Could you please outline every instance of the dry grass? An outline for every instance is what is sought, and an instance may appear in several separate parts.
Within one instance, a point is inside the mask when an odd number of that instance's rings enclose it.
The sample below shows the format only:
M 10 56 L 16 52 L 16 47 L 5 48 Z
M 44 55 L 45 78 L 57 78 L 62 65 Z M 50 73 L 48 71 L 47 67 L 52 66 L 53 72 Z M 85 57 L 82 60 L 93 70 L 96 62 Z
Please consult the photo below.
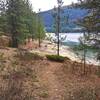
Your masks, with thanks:
M 83 70 L 81 66 L 82 65 L 81 63 L 73 62 L 69 59 L 65 59 L 67 60 L 63 63 L 61 63 L 49 61 L 40 56 L 36 54 L 32 54 L 26 51 L 21 51 L 14 49 L 10 48 L 6 49 L 2 48 L 4 49 L 0 49 L 0 100 L 100 100 L 100 78 L 98 78 L 96 74 L 97 70 L 96 66 L 91 65 L 87 65 L 86 70 L 86 75 L 84 76 L 82 76 Z

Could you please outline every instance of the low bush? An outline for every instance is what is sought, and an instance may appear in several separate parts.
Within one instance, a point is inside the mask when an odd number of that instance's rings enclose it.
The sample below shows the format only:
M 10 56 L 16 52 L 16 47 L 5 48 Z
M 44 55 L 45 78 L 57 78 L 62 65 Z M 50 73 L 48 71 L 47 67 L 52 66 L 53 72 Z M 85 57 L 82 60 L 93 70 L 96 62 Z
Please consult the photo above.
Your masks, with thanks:
M 56 55 L 46 55 L 47 59 L 53 61 L 60 62 L 64 62 L 65 61 L 65 57 Z
M 43 60 L 43 57 L 41 56 L 37 53 L 31 53 L 27 51 L 19 51 L 17 55 L 17 57 L 18 57 L 22 60 L 28 61 L 31 60 Z

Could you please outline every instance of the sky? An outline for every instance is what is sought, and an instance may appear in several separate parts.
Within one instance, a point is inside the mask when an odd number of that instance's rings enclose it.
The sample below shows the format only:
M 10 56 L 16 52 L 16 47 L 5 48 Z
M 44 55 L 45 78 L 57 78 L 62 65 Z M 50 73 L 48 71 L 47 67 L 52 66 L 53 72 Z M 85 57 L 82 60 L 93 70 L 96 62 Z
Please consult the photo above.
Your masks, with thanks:
M 53 7 L 57 5 L 57 0 L 30 0 L 31 4 L 32 4 L 33 10 L 37 12 L 40 8 L 42 12 L 43 11 L 49 10 L 53 8 L 55 8 Z M 77 2 L 79 0 L 63 0 L 64 4 L 64 5 L 68 5 L 72 3 L 73 2 Z

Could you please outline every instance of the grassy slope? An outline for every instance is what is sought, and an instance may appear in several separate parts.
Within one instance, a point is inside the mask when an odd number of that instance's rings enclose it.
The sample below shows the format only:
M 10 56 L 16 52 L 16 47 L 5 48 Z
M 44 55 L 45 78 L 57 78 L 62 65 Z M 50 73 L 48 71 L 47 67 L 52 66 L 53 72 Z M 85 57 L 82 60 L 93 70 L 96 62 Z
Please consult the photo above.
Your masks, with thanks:
M 93 100 L 99 100 L 100 98 L 100 78 L 97 77 L 95 73 L 97 69 L 95 69 L 95 66 L 88 66 L 87 64 L 87 76 L 82 76 L 83 73 L 82 72 L 81 64 L 74 62 L 68 59 L 63 63 L 52 62 L 47 60 L 47 59 L 41 57 L 33 54 L 33 56 L 29 54 L 25 54 L 26 51 L 18 50 L 19 49 L 5 48 L 0 48 L 0 100 Z M 91 67 L 91 71 L 90 69 Z

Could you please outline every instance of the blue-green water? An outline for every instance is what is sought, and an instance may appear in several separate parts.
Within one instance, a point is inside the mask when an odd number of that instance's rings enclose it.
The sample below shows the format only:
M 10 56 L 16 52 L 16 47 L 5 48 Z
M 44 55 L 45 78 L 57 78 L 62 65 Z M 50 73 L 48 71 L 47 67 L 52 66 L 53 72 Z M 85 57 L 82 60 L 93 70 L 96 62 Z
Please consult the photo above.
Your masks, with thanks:
M 78 57 L 82 58 L 84 53 L 84 51 L 82 50 L 76 50 L 72 48 L 76 48 L 74 47 L 79 46 L 80 42 L 79 43 L 79 38 L 83 36 L 83 33 L 60 33 L 60 38 L 67 37 L 65 39 L 61 41 L 61 44 L 65 46 L 68 46 L 73 49 L 73 51 L 77 56 L 78 54 Z M 96 57 L 97 55 L 96 50 L 88 49 L 86 53 L 86 58 L 89 63 L 98 62 L 96 61 Z M 54 33 L 50 33 L 50 34 L 53 39 L 53 40 L 57 40 L 57 38 Z
M 79 38 L 83 36 L 83 33 L 60 33 L 60 38 L 61 42 L 65 45 L 70 45 L 68 46 L 72 45 L 76 45 L 79 44 Z M 56 37 L 55 33 L 47 33 L 47 37 L 52 38 L 52 40 L 53 40 L 57 41 L 57 37 Z M 63 39 L 62 40 L 62 38 L 63 38 Z

